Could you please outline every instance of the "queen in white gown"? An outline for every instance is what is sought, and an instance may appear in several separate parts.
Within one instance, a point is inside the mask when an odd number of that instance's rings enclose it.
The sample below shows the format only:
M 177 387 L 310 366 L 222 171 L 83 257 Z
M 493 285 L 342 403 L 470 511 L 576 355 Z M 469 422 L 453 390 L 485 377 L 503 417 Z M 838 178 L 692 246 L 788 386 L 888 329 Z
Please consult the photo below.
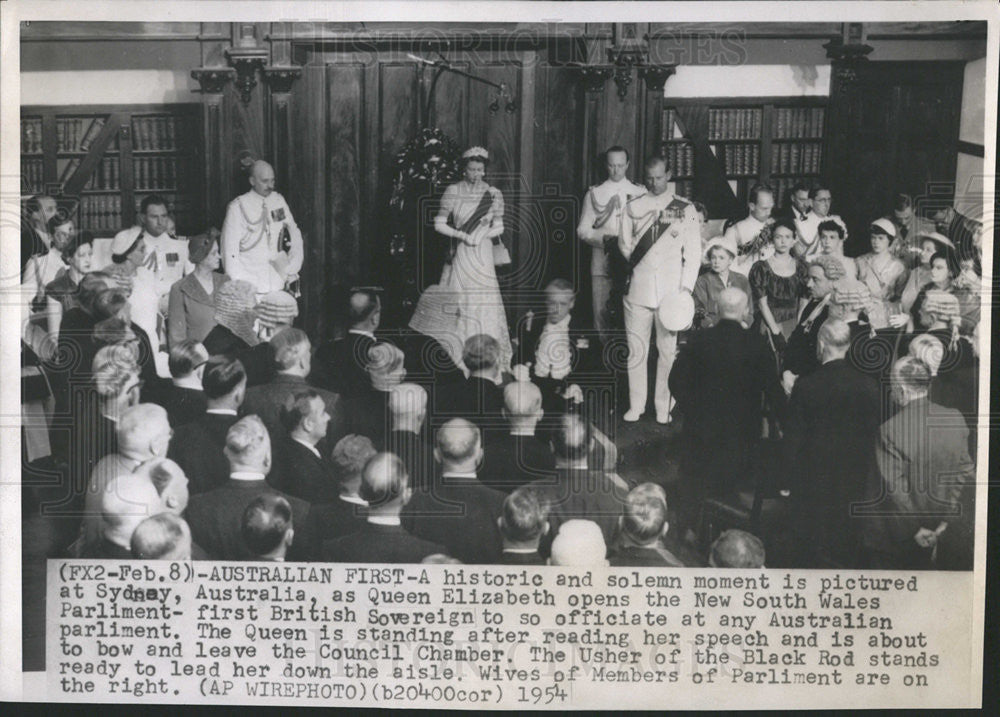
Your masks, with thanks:
M 428 287 L 421 296 L 410 323 L 411 328 L 434 338 L 441 343 L 458 366 L 463 368 L 462 347 L 468 338 L 477 334 L 489 334 L 500 344 L 500 369 L 509 368 L 512 351 L 507 321 L 495 269 L 496 262 L 505 263 L 509 258 L 498 258 L 507 253 L 499 239 L 503 233 L 504 202 L 501 192 L 482 181 L 489 155 L 482 147 L 472 147 L 463 154 L 464 168 L 463 179 L 445 189 L 440 210 L 434 220 L 435 231 L 451 243 L 447 261 L 438 284 Z

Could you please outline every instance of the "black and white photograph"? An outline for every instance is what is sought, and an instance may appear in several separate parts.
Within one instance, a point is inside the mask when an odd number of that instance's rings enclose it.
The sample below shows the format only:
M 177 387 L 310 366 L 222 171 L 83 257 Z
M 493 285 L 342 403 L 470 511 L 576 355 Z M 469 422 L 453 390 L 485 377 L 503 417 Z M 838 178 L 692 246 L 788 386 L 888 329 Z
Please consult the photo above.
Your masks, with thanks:
M 881 3 L 881 14 L 835 3 L 707 3 L 671 13 L 667 3 L 402 3 L 395 14 L 371 4 L 191 3 L 3 4 L 3 217 L 4 557 L 3 626 L 13 700 L 480 708 L 744 707 L 839 706 L 978 706 L 982 700 L 997 83 L 997 6 Z

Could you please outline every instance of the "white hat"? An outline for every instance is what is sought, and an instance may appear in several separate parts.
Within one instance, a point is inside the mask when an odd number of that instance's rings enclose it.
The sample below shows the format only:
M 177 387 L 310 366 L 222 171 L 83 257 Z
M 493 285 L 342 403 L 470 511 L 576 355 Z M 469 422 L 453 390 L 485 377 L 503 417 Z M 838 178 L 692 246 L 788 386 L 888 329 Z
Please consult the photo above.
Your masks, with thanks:
M 879 218 L 871 223 L 871 227 L 875 228 L 876 227 L 880 229 L 880 233 L 884 233 L 894 240 L 897 235 L 896 227 L 888 218 Z
M 946 236 L 937 232 L 921 232 L 918 236 L 918 240 L 926 239 L 930 239 L 948 248 L 955 249 L 953 242 Z
M 135 237 L 131 236 L 131 232 L 120 232 L 116 234 L 112 242 L 111 249 L 112 258 L 116 263 L 120 263 L 133 251 L 135 247 L 144 235 L 144 231 L 142 229 Z
M 707 262 L 709 258 L 709 254 L 712 249 L 716 247 L 720 247 L 728 251 L 735 258 L 738 254 L 738 250 L 735 239 L 736 238 L 719 235 L 708 240 L 703 252 L 704 260 Z

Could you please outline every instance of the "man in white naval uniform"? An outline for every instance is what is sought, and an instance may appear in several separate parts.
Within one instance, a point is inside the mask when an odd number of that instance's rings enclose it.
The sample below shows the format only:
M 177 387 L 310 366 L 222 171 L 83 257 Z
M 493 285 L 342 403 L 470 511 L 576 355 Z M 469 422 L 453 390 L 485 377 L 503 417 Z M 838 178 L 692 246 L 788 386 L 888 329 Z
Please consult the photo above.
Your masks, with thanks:
M 601 184 L 590 187 L 585 195 L 580 219 L 577 229 L 578 237 L 590 247 L 592 252 L 591 267 L 593 308 L 595 326 L 602 341 L 606 341 L 609 328 L 607 304 L 610 297 L 612 281 L 609 270 L 605 241 L 619 241 L 622 209 L 628 200 L 645 193 L 645 188 L 628 180 L 625 175 L 629 165 L 629 156 L 625 147 L 613 146 L 605 152 L 608 179 Z
M 627 202 L 623 214 L 619 248 L 633 270 L 624 303 L 624 314 L 629 350 L 628 373 L 630 407 L 623 419 L 630 422 L 637 421 L 644 411 L 647 398 L 647 358 L 651 331 L 655 322 L 657 350 L 659 354 L 656 372 L 654 400 L 657 421 L 664 425 L 670 421 L 670 396 L 668 380 L 676 353 L 677 333 L 664 327 L 657 316 L 661 303 L 682 292 L 691 294 L 697 280 L 701 261 L 700 225 L 695 205 L 667 191 L 670 176 L 663 158 L 654 157 L 646 161 L 645 179 L 649 193 Z
M 794 255 L 809 261 L 821 252 L 821 248 L 818 235 L 818 227 L 823 218 L 813 209 L 810 188 L 806 183 L 802 182 L 796 184 L 792 191 L 790 203 L 790 213 L 796 229 L 796 242 L 792 250 Z
M 139 216 L 139 225 L 124 229 L 116 235 L 113 244 L 119 246 L 131 246 L 141 233 L 146 249 L 144 266 L 153 274 L 159 313 L 166 318 L 168 312 L 169 294 L 171 286 L 193 270 L 193 265 L 189 262 L 187 242 L 168 235 L 169 213 L 166 201 L 163 197 L 154 194 L 146 197 L 141 202 Z
M 257 288 L 258 298 L 268 293 L 281 290 L 297 279 L 303 262 L 303 245 L 301 233 L 283 196 L 274 191 L 274 170 L 266 161 L 258 160 L 253 165 L 250 180 L 251 190 L 230 202 L 222 229 L 221 244 L 225 273 L 232 278 L 249 281 Z
M 773 245 L 768 241 L 755 248 L 748 250 L 758 238 L 763 228 L 770 223 L 771 215 L 774 205 L 773 191 L 766 185 L 758 184 L 751 187 L 748 198 L 749 216 L 729 227 L 725 233 L 726 238 L 734 240 L 740 253 L 732 264 L 729 270 L 748 276 L 751 267 L 756 261 L 766 259 L 773 255 Z

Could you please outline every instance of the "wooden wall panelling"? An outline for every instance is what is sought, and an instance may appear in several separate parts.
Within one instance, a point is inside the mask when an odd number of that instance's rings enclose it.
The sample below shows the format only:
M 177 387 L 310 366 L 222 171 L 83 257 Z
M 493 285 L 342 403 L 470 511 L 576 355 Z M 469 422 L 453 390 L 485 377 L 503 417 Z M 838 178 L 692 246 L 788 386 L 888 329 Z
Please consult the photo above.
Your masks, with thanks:
M 634 182 L 641 183 L 642 161 L 641 155 L 642 149 L 638 142 L 637 131 L 640 117 L 639 98 L 643 91 L 641 81 L 635 82 L 635 71 L 632 69 L 633 80 L 624 99 L 617 95 L 618 88 L 613 79 L 607 81 L 601 97 L 600 118 L 597 153 L 601 153 L 610 146 L 619 145 L 628 149 L 630 157 L 630 165 L 626 176 Z M 607 177 L 602 157 L 597 163 L 597 174 L 593 181 L 598 183 Z
M 264 128 L 264 85 L 259 81 L 248 104 L 243 103 L 238 89 L 233 82 L 228 84 L 224 90 L 227 119 L 224 129 L 228 171 L 223 174 L 224 181 L 227 177 L 229 184 L 225 186 L 226 196 L 230 199 L 249 190 L 248 179 L 241 166 L 239 156 L 242 151 L 250 152 L 254 158 L 272 161 L 267 144 Z M 288 179 L 277 177 L 276 190 L 282 192 L 281 182 Z
M 455 141 L 462 150 L 469 146 L 469 114 L 468 109 L 470 85 L 472 81 L 468 78 L 453 73 L 443 72 L 438 79 L 433 100 L 430 107 L 428 126 L 439 128 Z M 422 91 L 425 98 L 429 92 L 436 68 L 424 67 L 422 71 Z M 469 72 L 476 71 L 466 62 L 454 62 L 453 67 Z
M 289 165 L 288 192 L 284 192 L 303 234 L 305 258 L 302 274 L 302 312 L 306 330 L 318 341 L 333 337 L 333 301 L 328 297 L 332 290 L 327 273 L 327 256 L 334 242 L 327 230 L 327 176 L 325 159 L 326 153 L 327 68 L 323 65 L 310 64 L 303 67 L 303 74 L 294 89 L 290 115 L 292 130 L 292 148 Z
M 335 283 L 343 283 L 359 276 L 361 272 L 362 256 L 367 249 L 360 233 L 362 213 L 367 209 L 361 183 L 365 167 L 365 149 L 363 143 L 363 129 L 365 125 L 363 65 L 353 64 L 330 65 L 327 72 L 327 128 L 328 150 L 326 154 L 327 199 L 323 206 L 327 209 L 331 228 L 328 254 L 326 258 L 326 276 L 333 278 Z
M 548 240 L 545 230 L 535 219 L 545 207 L 539 206 L 536 178 L 535 153 L 536 92 L 538 53 L 532 50 L 522 53 L 522 64 L 520 72 L 520 87 L 516 97 L 518 109 L 515 115 L 518 125 L 519 148 L 518 166 L 521 178 L 520 195 L 518 199 L 520 216 L 525 217 L 520 222 L 520 232 L 516 244 L 510 247 L 513 264 L 512 280 L 517 288 L 519 301 L 523 292 L 538 288 L 542 277 L 540 263 L 532 257 L 533 245 L 545 245 Z M 541 256 L 541 251 L 535 251 L 536 256 Z

